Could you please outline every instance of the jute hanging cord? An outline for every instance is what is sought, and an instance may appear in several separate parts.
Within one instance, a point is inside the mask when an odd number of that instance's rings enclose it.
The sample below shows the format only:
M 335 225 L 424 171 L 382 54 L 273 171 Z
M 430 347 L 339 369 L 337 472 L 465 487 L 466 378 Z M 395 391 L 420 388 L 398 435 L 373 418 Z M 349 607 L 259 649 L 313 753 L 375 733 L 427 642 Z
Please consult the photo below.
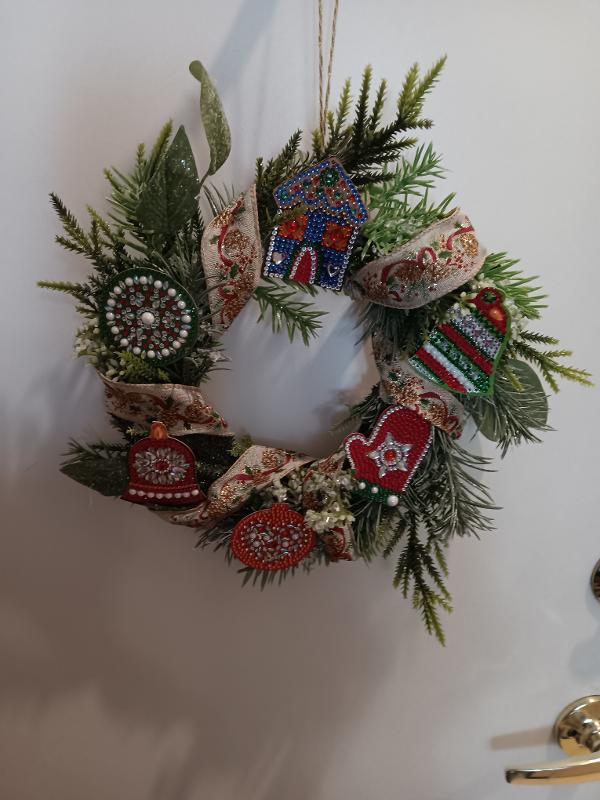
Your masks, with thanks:
M 339 5 L 339 0 L 335 0 L 333 12 L 328 58 L 326 86 L 324 88 L 324 49 L 323 26 L 323 0 L 318 0 L 318 37 L 319 59 L 319 107 L 320 129 L 321 136 L 324 141 L 326 133 L 327 110 L 329 103 L 333 62 Z

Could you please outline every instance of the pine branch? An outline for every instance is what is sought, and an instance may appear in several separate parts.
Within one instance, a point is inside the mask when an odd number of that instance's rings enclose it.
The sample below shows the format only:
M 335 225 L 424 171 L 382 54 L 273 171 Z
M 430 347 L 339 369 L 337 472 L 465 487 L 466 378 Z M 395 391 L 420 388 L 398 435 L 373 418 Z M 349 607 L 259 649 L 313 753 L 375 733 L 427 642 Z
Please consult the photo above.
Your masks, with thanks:
M 294 289 L 287 289 L 271 278 L 263 278 L 263 283 L 254 290 L 253 297 L 258 302 L 260 310 L 259 322 L 270 312 L 272 319 L 272 327 L 274 332 L 279 332 L 285 327 L 291 342 L 296 333 L 300 334 L 305 345 L 308 346 L 310 337 L 316 337 L 321 324 L 320 320 L 326 312 L 311 309 L 311 303 L 294 299 L 296 293 Z
M 403 159 L 396 168 L 395 172 L 385 173 L 385 179 L 381 185 L 371 186 L 367 189 L 366 200 L 372 217 L 361 232 L 362 252 L 383 255 L 396 249 L 413 237 L 421 230 L 447 215 L 454 195 L 449 195 L 436 205 L 428 202 L 428 190 L 434 188 L 436 180 L 444 177 L 444 170 L 441 165 L 441 158 L 433 150 L 433 146 L 420 145 L 411 159 Z M 414 203 L 414 198 L 419 198 L 418 202 Z
M 539 350 L 530 343 L 538 343 L 559 344 L 555 339 L 524 331 L 521 334 L 519 339 L 513 342 L 510 347 L 512 352 L 536 366 L 540 371 L 544 379 L 555 393 L 559 392 L 558 377 L 587 386 L 593 386 L 591 373 L 587 370 L 564 365 L 560 363 L 560 359 L 572 357 L 572 351 L 563 349 L 553 350 Z
M 40 280 L 36 283 L 38 287 L 66 293 L 75 298 L 84 308 L 87 313 L 97 314 L 97 307 L 88 284 L 59 281 Z
M 426 96 L 433 88 L 438 81 L 447 57 L 443 55 L 419 81 L 419 64 L 414 64 L 409 71 L 406 78 L 397 104 L 398 116 L 407 127 L 430 127 L 432 121 L 421 118 L 424 103 Z
M 385 105 L 387 90 L 387 81 L 382 79 L 378 87 L 375 98 L 367 125 L 367 131 L 373 133 L 377 130 L 381 122 L 383 110 Z
M 450 613 L 452 611 L 451 598 L 443 580 L 447 572 L 446 563 L 440 546 L 431 535 L 424 543 L 419 536 L 419 516 L 409 513 L 404 547 L 398 559 L 394 577 L 394 587 L 400 588 L 405 599 L 411 593 L 413 606 L 420 614 L 428 632 L 436 637 L 441 644 L 445 645 L 445 637 L 439 614 L 440 609 Z
M 497 510 L 485 485 L 477 478 L 475 473 L 489 471 L 490 459 L 471 453 L 460 446 L 457 441 L 438 428 L 434 428 L 432 444 L 424 460 L 406 490 L 403 499 L 407 506 L 422 517 L 430 534 L 444 541 L 456 536 L 479 536 L 480 532 L 493 530 L 493 522 L 488 512 Z
M 302 130 L 297 130 L 290 138 L 278 156 L 270 160 L 265 164 L 262 158 L 257 158 L 255 176 L 257 203 L 261 235 L 263 239 L 269 236 L 279 209 L 278 208 L 273 195 L 275 188 L 309 163 L 311 159 L 308 154 L 301 154 L 300 145 L 302 138 Z
M 439 300 L 415 309 L 396 309 L 372 303 L 366 303 L 359 319 L 358 327 L 362 328 L 361 340 L 366 339 L 376 333 L 392 344 L 395 350 L 406 353 L 412 353 L 416 351 L 428 336 L 432 328 L 456 300 L 455 294 L 448 294 Z
M 128 445 L 107 443 L 102 441 L 92 444 L 83 444 L 72 440 L 64 462 L 61 466 L 61 471 L 70 478 L 106 496 L 119 497 L 125 490 L 128 482 L 127 461 L 127 455 Z
M 350 86 L 348 82 L 344 85 L 337 112 L 329 117 L 327 142 L 322 143 L 319 131 L 312 136 L 315 149 L 315 157 L 319 159 L 326 155 L 334 155 L 342 162 L 357 186 L 364 187 L 385 182 L 389 176 L 384 167 L 398 160 L 404 150 L 415 145 L 417 139 L 403 135 L 407 130 L 430 127 L 431 121 L 421 117 L 425 97 L 437 81 L 445 60 L 441 58 L 421 80 L 418 76 L 418 68 L 414 65 L 409 71 L 397 104 L 397 112 L 394 121 L 387 125 L 381 125 L 387 88 L 385 80 L 380 83 L 376 92 L 372 107 L 370 109 L 370 93 L 372 81 L 372 70 L 370 66 L 365 67 L 355 107 L 354 120 L 346 126 L 350 102 Z
M 339 424 L 335 426 L 335 430 L 341 429 L 345 427 L 349 424 L 359 422 L 359 432 L 370 431 L 374 426 L 379 416 L 385 409 L 387 404 L 382 400 L 379 391 L 379 384 L 375 384 L 372 388 L 369 394 L 365 399 L 354 405 L 349 408 L 348 415 Z
M 352 527 L 353 544 L 356 554 L 367 561 L 369 561 L 382 550 L 387 543 L 380 534 L 381 530 L 384 509 L 381 503 L 369 498 L 365 499 L 357 494 L 351 506 L 351 512 L 354 516 L 354 521 Z
M 541 287 L 535 284 L 537 277 L 526 277 L 520 269 L 514 269 L 515 265 L 520 262 L 515 259 L 509 259 L 505 252 L 488 254 L 481 270 L 482 280 L 488 280 L 503 291 L 508 299 L 512 301 L 523 315 L 529 319 L 536 319 L 540 317 L 541 310 L 548 306 L 542 302 L 548 297 L 542 291 Z
M 68 210 L 63 202 L 55 193 L 50 193 L 51 203 L 61 222 L 65 235 L 57 235 L 54 240 L 65 249 L 82 255 L 91 261 L 100 273 L 107 276 L 115 274 L 116 270 L 112 258 L 105 253 L 99 237 L 99 228 L 98 221 L 92 216 L 90 232 L 86 233 L 73 214 Z

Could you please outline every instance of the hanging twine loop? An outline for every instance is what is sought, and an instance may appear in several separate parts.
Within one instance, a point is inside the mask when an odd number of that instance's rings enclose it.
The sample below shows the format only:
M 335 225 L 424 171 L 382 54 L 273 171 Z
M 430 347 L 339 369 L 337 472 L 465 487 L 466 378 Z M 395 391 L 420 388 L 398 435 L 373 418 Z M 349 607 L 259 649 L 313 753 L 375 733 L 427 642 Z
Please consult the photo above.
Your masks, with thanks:
M 318 0 L 318 31 L 319 69 L 319 125 L 321 137 L 323 142 L 325 142 L 328 106 L 330 97 L 331 82 L 335 44 L 337 28 L 337 22 L 339 7 L 339 0 L 335 0 L 332 19 L 327 68 L 327 73 L 326 84 L 324 78 L 324 46 L 323 23 L 323 0 Z

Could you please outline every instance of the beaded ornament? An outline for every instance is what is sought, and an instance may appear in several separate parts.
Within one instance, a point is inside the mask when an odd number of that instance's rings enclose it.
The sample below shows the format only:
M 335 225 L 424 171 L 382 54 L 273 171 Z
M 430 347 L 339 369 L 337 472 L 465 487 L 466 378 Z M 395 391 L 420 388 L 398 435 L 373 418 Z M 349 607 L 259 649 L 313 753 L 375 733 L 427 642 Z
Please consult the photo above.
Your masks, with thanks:
M 231 549 L 234 556 L 248 567 L 272 571 L 284 569 L 297 565 L 309 554 L 316 544 L 316 534 L 305 522 L 302 515 L 294 511 L 285 503 L 277 503 L 267 509 L 251 513 L 235 525 L 231 538 Z
M 138 441 L 130 449 L 128 455 L 129 484 L 121 499 L 140 504 L 174 506 L 194 504 L 202 500 L 204 495 L 197 485 L 194 454 L 188 446 L 179 440 L 169 436 L 166 426 L 160 422 L 153 422 L 149 436 Z
M 197 310 L 191 295 L 170 276 L 153 269 L 137 268 L 121 271 L 105 290 L 100 302 L 100 329 L 107 346 L 162 364 L 177 361 L 193 347 L 197 337 Z
M 510 318 L 503 304 L 504 294 L 496 288 L 484 288 L 470 301 L 473 308 L 465 313 L 460 307 L 452 309 L 449 319 L 435 327 L 422 347 L 409 359 L 409 363 L 417 372 L 436 384 L 444 386 L 456 393 L 487 396 L 492 393 L 496 370 L 510 331 Z
M 368 219 L 368 213 L 355 186 L 337 160 L 329 158 L 303 171 L 279 186 L 273 194 L 281 211 L 297 208 L 298 214 L 281 222 L 272 232 L 265 261 L 264 274 L 268 276 L 285 277 L 298 282 L 314 284 L 337 291 L 341 289 L 351 252 L 359 229 Z
M 433 433 L 431 424 L 417 411 L 393 405 L 381 415 L 375 425 L 369 438 L 359 433 L 353 433 L 346 438 L 344 445 L 349 462 L 358 481 L 357 487 L 360 493 L 393 507 L 399 504 L 399 495 L 406 487 L 428 450 L 432 440 Z

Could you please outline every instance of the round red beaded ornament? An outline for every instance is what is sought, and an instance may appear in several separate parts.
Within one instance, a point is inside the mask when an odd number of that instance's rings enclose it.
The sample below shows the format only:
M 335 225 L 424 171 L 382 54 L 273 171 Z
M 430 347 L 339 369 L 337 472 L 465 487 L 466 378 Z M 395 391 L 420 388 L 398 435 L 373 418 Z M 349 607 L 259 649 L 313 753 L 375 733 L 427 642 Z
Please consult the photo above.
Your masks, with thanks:
M 285 503 L 276 503 L 270 508 L 252 513 L 237 523 L 233 530 L 231 538 L 231 549 L 235 557 L 249 567 L 271 571 L 289 568 L 296 565 L 306 557 L 316 544 L 316 533 L 307 526 L 302 515 L 294 511 Z

